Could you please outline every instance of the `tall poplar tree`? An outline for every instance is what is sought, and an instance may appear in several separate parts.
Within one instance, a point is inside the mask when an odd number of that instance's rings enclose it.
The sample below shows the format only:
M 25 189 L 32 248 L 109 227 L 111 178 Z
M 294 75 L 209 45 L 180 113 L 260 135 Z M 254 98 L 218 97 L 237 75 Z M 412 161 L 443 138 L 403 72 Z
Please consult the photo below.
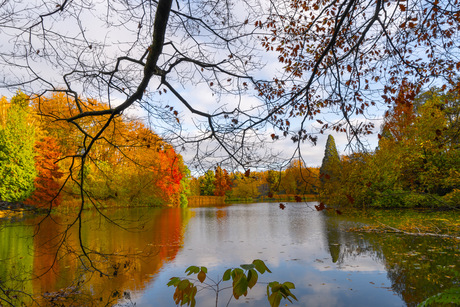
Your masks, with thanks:
M 24 94 L 20 92 L 11 99 L 11 104 L 7 112 L 6 121 L 4 126 L 0 128 L 0 199 L 6 201 L 22 201 L 31 195 L 34 189 L 34 179 L 36 175 L 34 156 L 34 146 L 35 140 L 33 127 L 28 121 L 28 97 Z

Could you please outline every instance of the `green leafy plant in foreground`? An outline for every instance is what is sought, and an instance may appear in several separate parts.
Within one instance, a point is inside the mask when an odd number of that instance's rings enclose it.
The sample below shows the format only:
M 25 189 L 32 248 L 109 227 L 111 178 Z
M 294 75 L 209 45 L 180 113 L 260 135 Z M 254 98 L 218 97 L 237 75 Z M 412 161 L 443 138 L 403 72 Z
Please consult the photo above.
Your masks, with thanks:
M 446 290 L 442 292 L 430 297 L 418 305 L 418 307 L 437 306 L 441 305 L 442 306 L 456 306 L 460 305 L 460 287 L 455 287 Z
M 196 306 L 195 296 L 198 291 L 198 286 L 201 289 L 211 289 L 215 291 L 216 295 L 216 307 L 218 302 L 218 295 L 221 290 L 232 288 L 233 292 L 228 302 L 227 307 L 232 298 L 239 299 L 239 297 L 247 295 L 249 289 L 251 289 L 257 284 L 259 273 L 263 274 L 266 272 L 272 273 L 261 259 L 256 259 L 250 264 L 243 264 L 239 266 L 242 268 L 230 268 L 225 271 L 221 280 L 216 282 L 207 276 L 207 267 L 190 266 L 184 271 L 189 276 L 196 273 L 196 280 L 202 284 L 195 285 L 194 282 L 186 278 L 172 277 L 167 285 L 174 286 L 176 290 L 173 297 L 176 304 L 185 305 L 193 307 Z M 295 288 L 294 284 L 290 282 L 281 283 L 274 281 L 267 284 L 267 296 L 271 307 L 278 307 L 283 298 L 292 303 L 291 299 L 298 300 L 290 290 Z M 220 288 L 220 283 L 232 280 L 232 287 Z M 205 283 L 206 279 L 210 280 L 213 284 Z

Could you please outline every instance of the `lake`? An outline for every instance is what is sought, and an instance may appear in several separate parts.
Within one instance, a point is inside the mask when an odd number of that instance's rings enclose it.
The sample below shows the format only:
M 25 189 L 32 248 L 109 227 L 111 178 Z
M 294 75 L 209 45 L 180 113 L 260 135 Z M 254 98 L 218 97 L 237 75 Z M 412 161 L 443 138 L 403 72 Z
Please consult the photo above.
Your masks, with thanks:
M 296 287 L 293 291 L 299 301 L 292 304 L 283 300 L 280 306 L 415 306 L 426 298 L 459 283 L 459 241 L 434 237 L 411 236 L 399 234 L 348 232 L 349 228 L 367 224 L 367 218 L 346 214 L 340 215 L 316 211 L 313 203 L 287 203 L 283 211 L 277 203 L 238 204 L 220 207 L 192 208 L 141 208 L 104 211 L 110 221 L 94 210 L 85 212 L 80 232 L 76 226 L 68 227 L 76 216 L 60 214 L 45 219 L 36 217 L 0 221 L 0 287 L 16 290 L 0 296 L 0 306 L 2 299 L 15 303 L 22 300 L 29 304 L 34 303 L 22 293 L 31 294 L 37 304 L 53 305 L 118 306 L 175 306 L 173 299 L 174 288 L 165 286 L 172 276 L 185 277 L 185 270 L 189 265 L 207 266 L 209 279 L 219 280 L 227 268 L 235 267 L 261 258 L 272 272 L 260 275 L 258 284 L 239 300 L 232 299 L 229 306 L 269 306 L 266 296 L 266 283 L 273 281 L 292 281 Z M 205 289 L 197 293 L 197 306 L 214 306 L 216 298 L 214 290 Z M 219 291 L 219 306 L 226 306 L 231 295 L 230 288 Z M 90 261 L 81 252 L 79 236 L 82 242 Z M 403 217 L 405 213 L 401 210 L 394 217 Z M 224 282 L 220 287 L 224 288 L 232 282 Z

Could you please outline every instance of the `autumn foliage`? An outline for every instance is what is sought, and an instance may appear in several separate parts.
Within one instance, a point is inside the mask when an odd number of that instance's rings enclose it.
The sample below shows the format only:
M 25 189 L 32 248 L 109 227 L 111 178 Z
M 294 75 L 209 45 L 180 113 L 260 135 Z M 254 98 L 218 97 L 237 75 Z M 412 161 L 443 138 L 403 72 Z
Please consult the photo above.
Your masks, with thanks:
M 326 205 L 335 207 L 458 207 L 460 199 L 459 118 L 459 92 L 458 85 L 446 90 L 436 88 L 420 93 L 417 86 L 404 83 L 392 104 L 392 108 L 386 112 L 379 138 L 378 147 L 372 152 L 357 152 L 341 158 L 339 167 L 335 168 L 335 178 L 326 178 L 320 192 Z
M 64 175 L 58 164 L 58 161 L 61 155 L 59 148 L 55 139 L 51 137 L 45 137 L 42 139 L 35 142 L 35 150 L 36 154 L 35 159 L 35 166 L 38 172 L 38 176 L 35 178 L 34 183 L 35 189 L 31 197 L 26 200 L 26 203 L 38 207 L 48 206 L 55 207 L 59 205 L 63 196 L 59 192 L 61 186 L 59 179 Z
M 303 196 L 308 195 L 313 197 L 317 194 L 317 190 L 319 186 L 319 168 L 306 167 L 302 161 L 297 159 L 292 161 L 284 170 L 279 171 L 275 170 L 255 171 L 248 169 L 243 172 L 229 172 L 218 165 L 214 170 L 208 170 L 204 175 L 192 179 L 191 188 L 193 196 L 224 196 L 231 201 L 254 201 L 259 199 L 274 201 L 281 199 L 284 201 L 302 202 L 304 200 Z
M 127 206 L 146 205 L 165 206 L 186 206 L 187 198 L 182 196 L 187 194 L 188 171 L 181 156 L 177 154 L 172 146 L 163 140 L 139 120 L 115 117 L 101 136 L 95 137 L 105 123 L 105 117 L 78 120 L 78 126 L 61 119 L 73 116 L 77 113 L 74 99 L 62 93 L 55 93 L 50 96 L 37 98 L 30 103 L 32 118 L 27 125 L 36 131 L 36 138 L 30 135 L 28 139 L 35 143 L 33 151 L 37 175 L 33 183 L 34 188 L 27 196 L 26 203 L 37 207 L 54 208 L 62 202 L 68 205 L 79 203 L 82 190 L 84 196 L 90 199 L 92 204 L 100 206 L 121 205 Z M 80 108 L 87 111 L 96 111 L 108 107 L 102 103 L 92 99 L 78 102 Z M 81 155 L 86 152 L 85 164 L 82 168 Z M 95 143 L 87 153 L 88 145 L 93 139 Z

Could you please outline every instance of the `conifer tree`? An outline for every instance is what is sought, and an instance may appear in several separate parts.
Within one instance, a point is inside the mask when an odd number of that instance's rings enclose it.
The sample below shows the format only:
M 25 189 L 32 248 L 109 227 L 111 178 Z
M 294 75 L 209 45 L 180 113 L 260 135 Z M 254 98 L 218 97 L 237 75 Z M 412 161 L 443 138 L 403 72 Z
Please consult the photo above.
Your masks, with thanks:
M 320 170 L 320 174 L 321 182 L 323 183 L 328 180 L 333 179 L 337 179 L 339 173 L 340 167 L 340 159 L 336 148 L 335 141 L 332 135 L 329 135 L 327 141 L 325 149 L 325 154 L 323 158 L 322 163 Z
M 34 189 L 34 179 L 36 175 L 34 156 L 34 146 L 35 140 L 33 127 L 28 121 L 28 97 L 20 91 L 16 96 L 12 98 L 10 106 L 8 110 L 5 125 L 0 130 L 0 199 L 6 201 L 22 201 L 31 195 Z
M 340 192 L 341 188 L 340 179 L 341 167 L 341 163 L 336 147 L 334 138 L 329 134 L 327 141 L 325 149 L 325 154 L 323 158 L 322 163 L 320 170 L 320 200 L 330 205 L 337 205 L 341 204 L 342 200 L 342 196 Z

